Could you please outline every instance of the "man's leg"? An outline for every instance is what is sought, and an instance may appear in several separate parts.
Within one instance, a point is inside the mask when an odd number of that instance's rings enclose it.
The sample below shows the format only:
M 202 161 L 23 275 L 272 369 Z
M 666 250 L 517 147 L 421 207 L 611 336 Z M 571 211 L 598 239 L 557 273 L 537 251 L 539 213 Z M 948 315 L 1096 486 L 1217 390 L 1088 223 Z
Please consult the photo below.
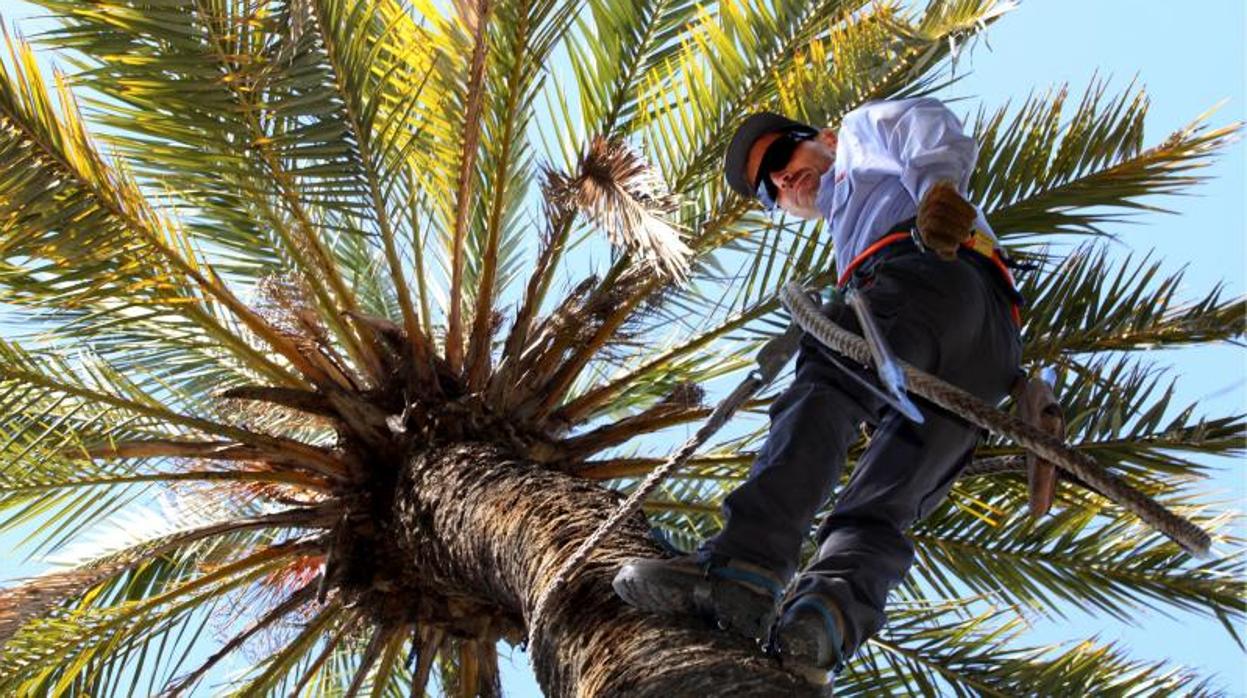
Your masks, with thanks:
M 859 425 L 882 409 L 879 401 L 845 375 L 843 369 L 830 363 L 812 337 L 803 337 L 794 382 L 771 404 L 769 434 L 757 456 L 747 479 L 724 499 L 725 526 L 719 534 L 703 543 L 701 551 L 753 563 L 774 571 L 782 579 L 788 580 L 796 570 L 802 543 L 808 535 L 814 515 L 824 505 L 840 477 L 847 449 L 860 436 Z M 864 369 L 859 374 L 869 378 Z
M 846 657 L 883 625 L 886 596 L 904 577 L 913 561 L 913 547 L 904 532 L 943 500 L 975 447 L 979 431 L 956 416 L 922 402 L 925 423 L 917 425 L 890 411 L 884 418 L 818 535 L 820 549 L 800 580 L 776 632 L 782 649 L 786 641 L 799 649 L 793 654 L 820 658 L 812 664 L 826 669 L 829 655 Z M 905 354 L 917 345 L 897 336 L 893 346 L 902 357 L 993 404 L 1003 398 L 1016 376 L 1021 349 L 1005 295 L 980 268 L 917 257 L 900 258 L 880 270 L 879 293 L 895 301 L 891 288 L 907 288 L 907 302 L 894 304 L 895 327 L 927 327 L 932 350 L 918 353 L 926 361 L 915 361 Z M 833 634 L 841 644 L 833 649 L 823 645 Z M 808 631 L 813 627 L 820 629 L 817 638 Z
M 742 635 L 765 640 L 784 586 L 795 571 L 802 541 L 807 537 L 814 514 L 826 501 L 840 474 L 846 449 L 858 436 L 857 426 L 866 414 L 880 409 L 875 400 L 836 367 L 829 363 L 811 338 L 803 338 L 793 384 L 772 404 L 770 433 L 754 464 L 748 479 L 725 499 L 726 526 L 719 535 L 705 542 L 695 555 L 666 560 L 633 560 L 623 566 L 612 583 L 619 596 L 635 607 L 655 613 L 701 615 Z
M 978 431 L 957 418 L 927 408 L 923 425 L 914 424 L 894 413 L 884 419 L 848 483 L 838 496 L 835 506 L 819 530 L 819 549 L 813 562 L 803 572 L 794 591 L 794 598 L 813 593 L 830 599 L 840 617 L 843 648 L 846 657 L 883 625 L 885 601 L 890 591 L 901 582 L 913 561 L 913 545 L 903 532 L 944 498 L 977 440 Z
M 625 564 L 612 582 L 618 594 L 632 606 L 657 613 L 701 614 L 746 635 L 762 637 L 769 626 L 781 591 L 794 572 L 813 517 L 840 478 L 847 449 L 859 437 L 858 426 L 864 421 L 879 422 L 886 404 L 860 383 L 873 381 L 873 371 L 840 357 L 839 363 L 858 374 L 856 380 L 828 358 L 829 351 L 815 339 L 806 335 L 801 341 L 793 384 L 772 404 L 770 431 L 746 481 L 724 499 L 725 525 L 720 534 L 704 542 L 697 555 L 671 560 L 635 560 Z M 926 322 L 899 322 L 898 310 L 909 293 L 894 282 L 874 285 L 863 291 L 872 302 L 875 314 L 899 357 L 929 371 L 938 357 L 933 336 Z M 828 308 L 829 317 L 840 326 L 860 334 L 853 312 L 841 302 Z

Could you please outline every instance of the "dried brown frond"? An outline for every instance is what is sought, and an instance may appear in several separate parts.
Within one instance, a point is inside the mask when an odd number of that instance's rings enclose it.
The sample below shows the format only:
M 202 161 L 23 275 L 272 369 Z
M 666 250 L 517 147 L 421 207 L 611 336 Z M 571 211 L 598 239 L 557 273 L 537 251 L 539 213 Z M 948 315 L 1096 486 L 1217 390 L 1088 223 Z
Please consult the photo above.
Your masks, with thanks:
M 657 403 L 644 411 L 564 440 L 560 446 L 564 458 L 570 463 L 582 461 L 590 455 L 621 444 L 633 438 L 673 426 L 703 420 L 711 414 L 711 408 L 696 406 L 684 407 L 667 404 Z M 742 405 L 742 409 L 755 409 L 767 404 L 767 400 L 755 398 L 747 401 Z
M 455 14 L 459 17 L 465 29 L 468 34 L 475 34 L 480 22 L 481 10 L 480 3 L 475 0 L 452 0 L 452 4 L 455 10 Z
M 184 494 L 186 499 L 202 498 L 206 495 L 218 502 L 228 502 L 238 507 L 277 503 L 289 506 L 310 506 L 326 501 L 329 496 L 326 492 L 312 489 L 289 483 L 239 480 L 222 480 L 211 482 L 197 482 L 171 483 L 169 487 L 175 493 Z M 263 462 L 242 463 L 242 469 L 262 472 L 271 468 Z
M 435 658 L 442 649 L 445 636 L 442 629 L 435 627 L 420 626 L 412 643 L 412 648 L 416 662 L 413 674 L 412 687 L 414 695 L 423 695 L 430 678 Z
M 634 361 L 638 353 L 644 351 L 648 345 L 645 341 L 642 333 L 634 330 L 629 324 L 625 324 L 616 334 L 610 343 L 602 347 L 594 359 L 602 368 L 609 367 L 619 371 L 626 370 L 630 363 Z
M 474 11 L 467 11 L 465 2 L 462 15 L 466 27 L 470 29 L 473 40 L 473 49 L 468 79 L 461 154 L 456 185 L 456 213 L 452 235 L 450 303 L 445 334 L 445 357 L 453 374 L 459 374 L 463 366 L 463 342 L 462 293 L 464 278 L 466 232 L 469 214 L 474 199 L 475 171 L 478 146 L 481 134 L 481 117 L 484 94 L 486 55 L 488 51 L 488 22 L 491 11 L 491 0 L 477 0 Z
M 274 328 L 289 336 L 307 342 L 315 343 L 327 335 L 327 331 L 314 305 L 308 285 L 301 277 L 291 274 L 268 274 L 260 280 L 256 289 L 256 312 Z
M 687 279 L 692 250 L 682 241 L 679 230 L 669 221 L 678 203 L 667 190 L 658 172 L 625 144 L 598 136 L 593 139 L 578 165 L 578 173 L 571 177 L 552 171 L 546 173 L 546 194 L 555 206 L 571 203 L 596 225 L 605 231 L 611 243 L 617 247 L 639 255 L 649 264 L 651 270 L 678 281 Z
M 214 405 L 217 418 L 225 423 L 257 433 L 273 436 L 286 436 L 321 431 L 327 433 L 335 426 L 335 421 L 326 415 L 316 414 L 287 405 L 240 396 L 236 397 L 222 393 L 215 397 Z
M 265 576 L 264 582 L 261 586 L 264 592 L 270 595 L 269 603 L 274 605 L 281 599 L 308 585 L 321 574 L 326 557 L 323 552 L 317 551 L 308 554 L 295 557 L 284 567 Z
M 314 300 L 310 285 L 300 275 L 288 274 L 268 274 L 257 284 L 255 312 L 279 334 L 290 339 L 301 354 L 327 374 L 334 377 L 340 385 L 357 386 L 361 384 L 360 376 L 351 368 L 351 363 L 338 352 Z
M 261 617 L 272 613 L 285 605 L 285 612 L 290 614 L 289 622 L 285 624 L 287 631 L 314 615 L 315 606 L 309 603 L 315 601 L 315 594 L 324 557 L 319 555 L 300 556 L 292 560 L 290 566 L 263 576 L 257 584 L 246 586 L 228 594 L 229 604 L 221 604 L 221 609 L 210 616 L 209 623 L 213 633 L 223 644 L 236 636 L 240 627 L 246 632 L 255 627 Z M 272 650 L 270 645 L 251 659 L 261 659 L 266 651 Z M 276 623 L 270 629 L 270 633 L 279 629 Z M 291 598 L 297 596 L 302 601 L 296 601 Z
M 537 325 L 515 369 L 510 369 L 523 385 L 537 385 L 556 368 L 559 355 L 551 349 L 562 337 L 582 331 L 590 324 L 591 314 L 588 304 L 591 297 L 591 291 L 598 281 L 596 276 L 590 275 L 577 284 L 564 298 L 559 307 Z M 515 392 L 500 395 L 504 404 L 516 404 L 523 397 Z
M 44 614 L 65 599 L 72 598 L 101 582 L 122 569 L 131 560 L 114 560 L 104 564 L 83 566 L 64 571 L 44 573 L 29 582 L 0 591 L 0 644 L 6 642 L 26 620 Z
M 180 677 L 159 694 L 164 698 L 174 698 L 180 696 L 222 659 L 240 647 L 246 647 L 249 660 L 257 664 L 288 646 L 298 633 L 316 614 L 308 604 L 314 599 L 317 581 L 315 577 L 298 588 L 291 590 L 281 598 L 277 598 L 260 606 L 267 609 L 263 615 L 257 618 L 241 632 L 231 634 L 232 626 L 245 615 L 251 615 L 257 606 L 245 598 L 245 594 L 233 594 L 232 613 L 210 615 L 210 622 L 217 626 L 222 646 L 194 671 Z M 259 643 L 251 641 L 258 635 L 263 641 Z M 279 640 L 277 634 L 284 635 Z
M 122 571 L 144 560 L 151 559 L 180 545 L 234 531 L 277 526 L 308 524 L 315 521 L 318 513 L 312 510 L 290 510 L 262 516 L 237 519 L 172 533 L 142 545 L 132 547 L 66 570 L 46 572 L 18 585 L 0 589 L 0 646 L 8 641 L 27 620 L 47 614 L 60 603 L 80 596 L 88 590 Z M 254 554 L 253 557 L 274 557 L 299 552 L 315 545 L 309 541 L 287 545 L 276 545 Z
M 561 256 L 574 215 L 574 211 L 560 205 L 550 198 L 556 194 L 551 188 L 550 177 L 553 171 L 544 169 L 542 186 L 546 224 L 542 233 L 538 256 L 528 280 L 521 303 L 504 344 L 502 359 L 495 374 L 491 376 L 488 391 L 489 402 L 498 404 L 504 391 L 512 385 L 522 368 L 520 358 L 528 345 L 535 318 L 551 278 L 550 269 Z

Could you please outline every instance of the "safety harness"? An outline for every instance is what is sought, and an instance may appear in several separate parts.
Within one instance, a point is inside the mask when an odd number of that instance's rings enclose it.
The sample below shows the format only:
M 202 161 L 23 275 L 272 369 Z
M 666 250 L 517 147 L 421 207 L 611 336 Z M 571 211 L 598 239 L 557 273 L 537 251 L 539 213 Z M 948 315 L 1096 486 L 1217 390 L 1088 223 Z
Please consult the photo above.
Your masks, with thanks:
M 1028 268 L 1008 258 L 1000 248 L 996 246 L 990 236 L 975 230 L 967 241 L 961 243 L 962 253 L 972 255 L 989 263 L 997 274 L 1012 298 L 1011 313 L 1016 326 L 1021 327 L 1021 308 L 1023 301 L 1010 268 Z M 839 276 L 837 283 L 838 289 L 843 290 L 851 283 L 854 273 L 865 263 L 887 248 L 903 245 L 914 245 L 920 252 L 924 249 L 913 218 L 897 225 L 888 233 L 871 244 L 849 262 Z

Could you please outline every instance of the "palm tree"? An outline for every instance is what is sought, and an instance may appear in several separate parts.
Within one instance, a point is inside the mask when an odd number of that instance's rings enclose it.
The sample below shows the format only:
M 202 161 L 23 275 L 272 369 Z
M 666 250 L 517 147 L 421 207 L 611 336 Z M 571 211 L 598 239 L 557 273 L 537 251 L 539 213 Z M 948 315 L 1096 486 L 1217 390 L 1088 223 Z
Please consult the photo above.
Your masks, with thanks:
M 10 37 L 0 68 L 0 300 L 22 330 L 0 343 L 0 526 L 29 554 L 59 553 L 72 564 L 0 592 L 0 690 L 6 695 L 178 694 L 220 679 L 221 661 L 242 654 L 255 666 L 213 689 L 251 695 L 423 695 L 432 676 L 447 694 L 497 695 L 497 643 L 526 641 L 548 695 L 803 695 L 812 692 L 747 644 L 694 623 L 635 614 L 614 598 L 607 581 L 624 558 L 657 554 L 649 526 L 684 546 L 720 525 L 714 501 L 743 475 L 761 433 L 756 418 L 705 450 L 636 518 L 614 532 L 554 595 L 542 625 L 528 628 L 534 603 L 559 565 L 617 504 L 618 494 L 656 466 L 671 431 L 707 416 L 707 395 L 748 368 L 754 350 L 785 325 L 774 296 L 787 278 L 826 286 L 832 250 L 816 226 L 765 217 L 725 189 L 717 166 L 739 117 L 764 105 L 826 125 L 867 99 L 947 90 L 949 57 L 1010 7 L 994 0 L 934 0 L 923 10 L 840 0 L 588 0 L 458 0 L 450 10 L 423 0 L 39 0 L 61 23 L 39 38 L 74 68 L 50 90 L 27 43 Z M 1095 237 L 1145 196 L 1185 190 L 1238 126 L 1210 128 L 1202 118 L 1151 148 L 1141 138 L 1148 100 L 1133 86 L 1114 96 L 1098 81 L 1068 110 L 1066 88 L 1032 96 L 1017 108 L 982 109 L 970 120 L 983 149 L 972 193 L 1015 254 L 1040 266 L 1027 276 L 1026 365 L 1057 367 L 1072 442 L 1148 493 L 1217 532 L 1230 517 L 1201 495 L 1199 456 L 1240 452 L 1244 420 L 1174 408 L 1166 380 L 1135 349 L 1236 339 L 1245 305 L 1213 288 L 1195 299 L 1179 295 L 1181 277 L 1148 260 L 1110 263 Z M 1019 449 L 990 439 L 946 506 L 914 531 L 920 563 L 897 596 L 892 622 L 838 681 L 841 693 L 1107 695 L 1206 690 L 1199 677 L 1090 641 L 1050 648 L 1026 644 L 1024 615 L 1076 608 L 1122 617 L 1150 605 L 1219 617 L 1231 635 L 1245 608 L 1239 555 L 1199 562 L 1077 482 L 1061 483 L 1055 514 L 1031 521 Z M 1074 235 L 1090 241 L 1067 256 L 1045 245 Z

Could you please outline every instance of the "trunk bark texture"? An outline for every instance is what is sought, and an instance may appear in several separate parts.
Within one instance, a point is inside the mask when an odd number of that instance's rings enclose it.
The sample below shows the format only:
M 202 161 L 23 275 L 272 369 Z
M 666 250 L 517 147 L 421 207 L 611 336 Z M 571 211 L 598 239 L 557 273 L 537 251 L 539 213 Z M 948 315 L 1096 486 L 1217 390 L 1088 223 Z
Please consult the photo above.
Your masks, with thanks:
M 529 619 L 541 590 L 561 563 L 617 505 L 620 498 L 596 485 L 522 461 L 509 460 L 487 446 L 463 445 L 413 455 L 399 480 L 395 503 L 395 523 L 401 547 L 423 579 L 434 580 L 441 593 L 455 592 L 497 606 L 505 614 Z M 538 680 L 549 697 L 814 696 L 820 693 L 761 653 L 753 643 L 707 627 L 696 620 L 655 617 L 636 612 L 616 598 L 609 582 L 622 563 L 631 558 L 661 556 L 639 516 L 618 529 L 551 600 L 542 626 L 529 642 Z

